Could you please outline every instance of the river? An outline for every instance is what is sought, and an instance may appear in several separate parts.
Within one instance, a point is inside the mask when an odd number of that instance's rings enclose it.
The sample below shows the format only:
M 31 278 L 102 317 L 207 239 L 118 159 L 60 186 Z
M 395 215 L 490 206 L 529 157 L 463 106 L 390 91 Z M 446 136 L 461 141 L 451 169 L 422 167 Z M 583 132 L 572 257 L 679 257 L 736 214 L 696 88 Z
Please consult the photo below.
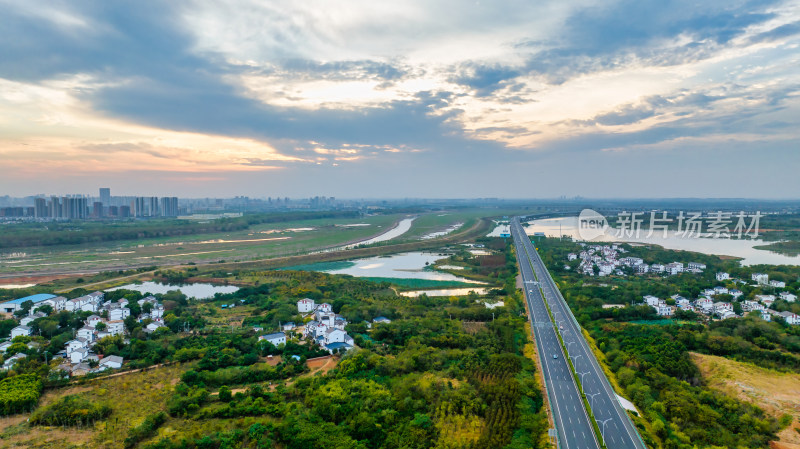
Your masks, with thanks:
M 767 243 L 761 240 L 712 238 L 686 238 L 678 236 L 671 230 L 665 239 L 659 231 L 647 239 L 647 230 L 642 231 L 637 239 L 636 235 L 618 237 L 615 230 L 610 228 L 595 241 L 655 244 L 667 249 L 691 251 L 702 253 L 741 258 L 743 265 L 769 264 L 774 265 L 800 265 L 800 256 L 789 256 L 753 247 Z M 561 235 L 574 238 L 580 240 L 577 225 L 577 217 L 564 217 L 538 220 L 533 221 L 525 228 L 528 235 L 542 233 L 549 237 L 557 237 Z

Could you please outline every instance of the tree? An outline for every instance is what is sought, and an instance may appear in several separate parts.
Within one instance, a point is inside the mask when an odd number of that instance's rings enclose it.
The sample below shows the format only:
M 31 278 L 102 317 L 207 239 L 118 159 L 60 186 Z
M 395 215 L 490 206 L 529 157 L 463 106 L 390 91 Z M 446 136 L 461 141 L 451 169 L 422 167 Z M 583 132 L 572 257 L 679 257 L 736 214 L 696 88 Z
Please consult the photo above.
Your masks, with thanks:
M 225 402 L 229 402 L 232 398 L 232 393 L 229 387 L 225 386 L 221 386 L 219 390 L 219 400 Z
M 102 322 L 98 322 L 95 326 L 95 329 L 98 331 L 104 331 L 108 328 L 107 327 L 106 323 Z
M 54 309 L 53 308 L 53 307 L 48 304 L 44 304 L 44 305 L 37 306 L 34 311 L 35 312 L 42 312 L 48 315 L 52 314 Z

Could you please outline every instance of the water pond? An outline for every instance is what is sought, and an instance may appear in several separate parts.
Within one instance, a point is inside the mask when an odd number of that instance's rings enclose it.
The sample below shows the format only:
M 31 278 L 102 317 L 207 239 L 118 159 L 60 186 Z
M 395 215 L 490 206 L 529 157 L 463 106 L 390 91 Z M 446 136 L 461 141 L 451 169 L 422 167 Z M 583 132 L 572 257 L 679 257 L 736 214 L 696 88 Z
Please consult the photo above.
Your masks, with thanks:
M 109 289 L 105 291 L 111 291 L 123 289 L 137 291 L 142 293 L 159 294 L 163 294 L 169 291 L 178 290 L 189 298 L 200 299 L 206 299 L 211 298 L 217 293 L 232 293 L 237 291 L 240 287 L 232 286 L 219 286 L 203 283 L 197 283 L 178 285 L 158 283 L 156 282 L 144 282 L 137 284 L 129 284 Z

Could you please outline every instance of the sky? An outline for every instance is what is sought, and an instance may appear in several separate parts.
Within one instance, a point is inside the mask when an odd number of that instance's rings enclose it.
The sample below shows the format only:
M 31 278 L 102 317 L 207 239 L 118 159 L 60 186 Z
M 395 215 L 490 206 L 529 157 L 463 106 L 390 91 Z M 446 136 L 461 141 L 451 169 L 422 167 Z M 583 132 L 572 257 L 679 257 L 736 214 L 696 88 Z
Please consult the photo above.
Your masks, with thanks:
M 797 198 L 800 181 L 800 1 L 588 0 L 398 1 L 139 1 L 135 2 L 0 0 L 0 195 L 91 193 L 108 186 L 115 195 L 302 197 L 321 195 L 343 198 L 460 197 L 550 198 L 559 196 L 610 197 L 706 197 Z

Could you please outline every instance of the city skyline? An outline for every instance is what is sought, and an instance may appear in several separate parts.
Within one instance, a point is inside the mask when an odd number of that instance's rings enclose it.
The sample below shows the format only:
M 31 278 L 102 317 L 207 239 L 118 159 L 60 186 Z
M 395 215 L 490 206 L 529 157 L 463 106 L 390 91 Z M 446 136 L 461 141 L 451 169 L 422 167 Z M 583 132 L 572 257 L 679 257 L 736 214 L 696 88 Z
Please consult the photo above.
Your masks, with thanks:
M 789 198 L 800 190 L 796 169 L 800 164 L 800 69 L 800 5 L 795 1 L 672 3 L 574 1 L 530 3 L 510 1 L 468 5 L 456 2 L 402 2 L 391 5 L 357 1 L 342 5 L 318 2 L 288 5 L 270 2 L 188 2 L 121 4 L 42 2 L 5 2 L 0 51 L 0 153 L 4 166 L 0 195 L 23 196 L 57 191 L 94 192 L 99 184 L 118 192 L 152 195 L 166 190 L 180 197 L 272 197 L 403 198 L 555 198 L 563 195 L 602 198 Z

